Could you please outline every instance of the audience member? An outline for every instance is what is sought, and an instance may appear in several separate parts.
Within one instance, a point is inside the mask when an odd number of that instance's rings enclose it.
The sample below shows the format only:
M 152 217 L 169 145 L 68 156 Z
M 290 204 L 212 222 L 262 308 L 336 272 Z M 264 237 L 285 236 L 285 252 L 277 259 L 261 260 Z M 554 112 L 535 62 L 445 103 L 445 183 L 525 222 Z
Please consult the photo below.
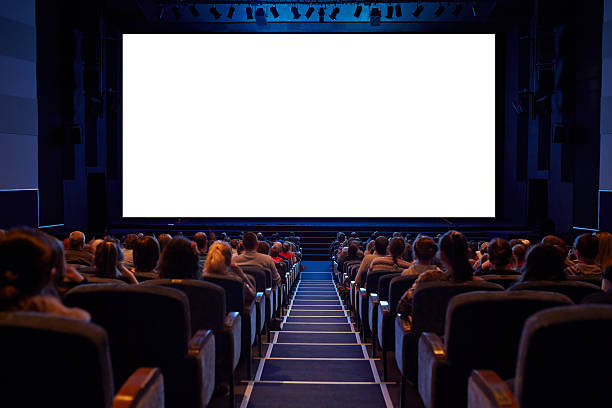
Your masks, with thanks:
M 574 266 L 574 262 L 569 258 L 568 253 L 569 251 L 565 242 L 565 241 L 558 237 L 553 235 L 548 235 L 543 238 L 541 242 L 542 244 L 554 246 L 559 252 L 563 260 L 566 267 Z
M 353 241 L 346 249 L 345 253 L 344 249 L 338 258 L 337 262 L 339 270 L 343 270 L 344 264 L 350 261 L 357 261 L 362 260 L 364 256 L 363 252 L 359 249 L 359 245 Z
M 476 273 L 477 275 L 486 274 L 494 274 L 503 275 L 520 274 L 511 266 L 512 258 L 512 248 L 507 240 L 500 238 L 494 238 L 489 243 L 487 247 L 488 260 Z
M 125 238 L 124 242 L 123 251 L 123 259 L 122 263 L 128 268 L 134 268 L 133 250 L 135 242 L 139 239 L 139 235 L 135 234 L 128 234 Z
M 160 246 L 160 255 L 162 251 L 163 252 L 164 249 L 167 244 L 171 241 L 172 237 L 171 235 L 167 234 L 163 233 L 165 234 L 160 234 L 160 236 L 158 238 L 158 242 Z
M 106 240 L 97 246 L 95 257 L 95 275 L 102 278 L 123 280 L 128 283 L 137 284 L 138 282 L 134 275 L 122 262 L 122 253 L 117 244 L 110 240 Z
M 534 281 L 562 281 L 568 279 L 564 270 L 564 261 L 557 245 L 537 244 L 530 249 L 527 254 L 525 263 L 521 270 L 521 277 L 519 282 Z
M 402 313 L 406 317 L 411 314 L 412 293 L 424 282 L 437 281 L 444 281 L 463 282 L 483 279 L 473 275 L 473 270 L 468 258 L 468 244 L 466 238 L 459 231 L 449 231 L 440 238 L 438 245 L 439 249 L 439 258 L 446 271 L 446 273 L 438 269 L 429 270 L 421 274 L 410 289 L 402 296 L 398 305 L 398 313 Z
M 596 234 L 587 233 L 578 236 L 574 242 L 575 252 L 577 259 L 575 264 L 566 268 L 566 273 L 569 275 L 585 275 L 590 276 L 597 275 L 601 275 L 601 266 L 597 263 L 597 259 L 599 248 L 599 240 Z
M 64 260 L 54 256 L 53 250 L 48 244 L 48 239 L 43 239 L 40 232 L 27 229 L 14 229 L 4 234 L 0 239 L 0 311 L 32 311 L 57 315 L 88 321 L 90 317 L 86 311 L 76 308 L 66 308 L 52 291 L 45 291 L 53 282 L 53 276 L 57 271 L 54 265 L 63 265 Z
M 601 231 L 596 234 L 599 239 L 599 248 L 596 261 L 597 264 L 600 265 L 602 271 L 605 271 L 608 267 L 612 266 L 612 236 L 609 232 L 605 232 Z
M 150 236 L 145 236 L 137 240 L 133 245 L 133 250 L 134 272 L 139 273 L 144 273 L 157 274 L 157 266 L 160 255 L 160 250 L 158 241 L 154 238 Z
M 413 246 L 413 255 L 415 262 L 408 268 L 403 271 L 401 275 L 419 275 L 429 270 L 440 270 L 434 262 L 435 257 L 438 250 L 437 244 L 435 242 L 431 237 L 423 235 L 417 238 Z
M 279 255 L 282 248 L 278 245 L 274 245 L 269 249 L 269 254 L 272 259 L 275 263 L 280 263 L 284 261 Z
M 252 283 L 237 264 L 232 262 L 232 255 L 230 246 L 225 241 L 217 241 L 210 247 L 204 270 L 204 276 L 228 276 L 240 279 L 244 284 L 245 304 L 249 304 L 256 296 L 256 291 Z M 249 242 L 249 249 L 246 249 L 245 254 L 250 251 L 255 253 L 261 255 L 254 251 L 254 247 L 251 247 Z M 256 242 L 256 234 L 252 234 Z M 247 233 L 246 236 L 252 233 Z
M 229 243 L 232 251 L 232 255 L 237 255 L 237 246 L 239 241 L 236 239 L 231 239 Z
M 280 256 L 285 258 L 289 260 L 292 264 L 296 262 L 295 254 L 291 251 L 291 243 L 287 241 L 282 244 L 282 250 L 280 254 Z
M 197 251 L 194 249 L 189 240 L 183 237 L 174 237 L 166 245 L 164 249 L 161 253 L 158 265 L 158 270 L 160 278 L 165 279 L 199 279 L 201 275 L 201 270 L 199 266 L 199 257 Z
M 344 243 L 346 237 L 344 233 L 342 232 L 338 232 L 335 241 L 332 242 L 329 248 L 329 255 L 330 257 L 334 256 L 337 252 L 338 248 Z
M 371 263 L 374 259 L 385 256 L 386 254 L 388 243 L 388 239 L 383 236 L 378 236 L 374 241 L 374 253 L 365 255 L 361 263 L 357 273 L 355 277 L 355 281 L 361 288 L 365 283 L 365 279 Z
M 87 266 L 93 266 L 93 254 L 85 249 L 85 237 L 83 233 L 79 231 L 73 231 L 68 238 L 69 242 L 69 246 L 65 253 L 66 262 L 70 264 L 75 264 Z
M 193 240 L 196 244 L 199 260 L 200 269 L 203 269 L 206 259 L 208 251 L 208 239 L 205 233 L 201 232 L 196 232 L 198 233 L 194 234 Z
M 512 247 L 513 261 L 514 269 L 520 273 L 520 271 L 525 262 L 525 258 L 527 251 L 527 247 L 523 244 L 517 244 Z
M 368 269 L 368 273 L 375 271 L 395 271 L 400 272 L 410 267 L 411 263 L 405 261 L 402 257 L 405 247 L 405 242 L 403 238 L 399 237 L 392 238 L 388 246 L 388 255 L 383 256 L 372 260 Z
M 274 262 L 270 256 L 265 254 L 262 254 L 257 251 L 258 247 L 258 241 L 256 236 L 253 232 L 248 232 L 243 235 L 242 242 L 244 246 L 244 252 L 233 257 L 233 263 L 239 266 L 249 266 L 256 267 L 264 271 L 268 271 L 271 275 L 272 280 L 277 284 L 280 284 L 281 278 L 277 270 Z
M 270 250 L 270 246 L 267 242 L 263 241 L 259 241 L 259 238 L 258 240 L 258 244 L 257 251 L 262 254 L 269 254 Z

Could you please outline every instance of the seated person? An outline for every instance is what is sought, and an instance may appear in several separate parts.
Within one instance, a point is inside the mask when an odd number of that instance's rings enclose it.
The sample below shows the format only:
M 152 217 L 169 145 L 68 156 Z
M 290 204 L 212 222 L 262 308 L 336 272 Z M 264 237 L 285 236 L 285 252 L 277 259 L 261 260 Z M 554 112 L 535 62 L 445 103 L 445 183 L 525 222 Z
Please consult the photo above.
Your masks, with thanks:
M 123 258 L 122 263 L 128 268 L 134 268 L 133 254 L 134 244 L 140 237 L 136 234 L 128 234 L 125 238 L 124 242 L 123 251 Z
M 567 279 L 564 269 L 564 262 L 558 248 L 553 245 L 541 244 L 537 244 L 530 249 L 527 254 L 525 263 L 521 270 L 521 277 L 517 283 L 531 281 L 563 281 Z
M 56 290 L 47 290 L 54 287 L 54 275 L 58 272 L 55 265 L 63 264 L 64 260 L 59 258 L 48 244 L 52 237 L 37 231 L 28 229 L 14 229 L 3 235 L 0 239 L 0 311 L 31 311 L 52 314 L 86 321 L 90 321 L 90 314 L 81 309 L 65 307 L 58 298 Z
M 439 281 L 452 281 L 460 283 L 475 280 L 482 280 L 482 278 L 473 275 L 473 270 L 468 258 L 468 244 L 464 235 L 457 231 L 449 231 L 441 237 L 438 244 L 439 250 L 438 249 L 439 258 L 446 272 L 437 269 L 429 270 L 421 274 L 410 289 L 402 296 L 398 305 L 398 313 L 408 316 L 411 314 L 412 296 L 415 290 L 424 282 Z
M 596 261 L 599 248 L 599 240 L 596 234 L 585 233 L 577 237 L 574 241 L 575 253 L 577 257 L 575 264 L 566 268 L 566 272 L 568 275 L 589 276 L 601 276 L 601 267 Z
M 477 275 L 494 274 L 501 275 L 518 274 L 520 273 L 511 268 L 512 254 L 512 248 L 507 240 L 500 238 L 494 238 L 489 243 L 487 247 L 488 261 L 479 268 L 475 273 Z
M 79 231 L 73 231 L 68 238 L 69 246 L 65 253 L 66 262 L 69 264 L 75 264 L 87 266 L 93 266 L 93 254 L 85 249 L 85 237 L 83 233 Z
M 262 254 L 269 254 L 270 250 L 270 246 L 267 242 L 263 241 L 260 241 L 258 237 L 258 247 L 257 252 L 261 253 Z
M 610 266 L 612 266 L 612 233 L 601 231 L 596 234 L 599 239 L 599 248 L 596 263 L 600 265 L 603 272 Z
M 438 250 L 437 244 L 435 242 L 432 238 L 421 234 L 416 240 L 413 246 L 413 257 L 415 261 L 411 266 L 402 272 L 402 276 L 409 275 L 419 275 L 429 270 L 439 270 L 438 266 L 434 262 L 436 254 Z
M 405 245 L 404 239 L 400 237 L 391 238 L 388 248 L 388 252 L 389 254 L 372 260 L 368 269 L 368 274 L 374 271 L 395 271 L 400 272 L 410 267 L 411 263 L 405 261 L 402 257 L 404 253 Z
M 171 241 L 172 237 L 171 235 L 167 234 L 160 234 L 160 235 L 158 238 L 158 242 L 160 246 L 160 253 L 161 253 L 167 244 Z
M 513 257 L 512 262 L 514 266 L 514 269 L 520 273 L 520 271 L 525 262 L 525 259 L 527 251 L 527 247 L 523 244 L 517 244 L 512 247 L 512 251 Z
M 344 248 L 339 256 L 337 262 L 339 270 L 343 270 L 343 266 L 346 262 L 351 261 L 357 261 L 362 260 L 364 255 L 362 251 L 359 249 L 359 245 L 355 242 L 351 242 L 344 252 Z
M 200 269 L 203 269 L 206 259 L 208 251 L 208 239 L 205 233 L 201 232 L 197 232 L 193 237 L 193 241 L 196 243 L 199 259 Z
M 224 241 L 216 242 L 210 247 L 204 270 L 203 276 L 228 276 L 240 279 L 244 284 L 244 292 L 245 304 L 249 304 L 256 297 L 256 291 L 252 283 L 242 271 L 238 265 L 232 262 L 232 255 L 230 246 Z M 255 234 L 252 235 L 257 239 L 256 238 Z
M 542 244 L 551 245 L 555 247 L 560 253 L 560 254 L 564 260 L 565 266 L 568 267 L 575 265 L 568 255 L 569 251 L 565 242 L 560 238 L 556 236 L 552 235 L 548 235 L 543 238 L 541 242 Z
M 158 265 L 158 272 L 161 279 L 199 279 L 201 274 L 201 270 L 199 266 L 199 260 L 197 248 L 193 247 L 188 239 L 179 236 L 171 239 L 166 245 L 164 249 L 161 253 Z
M 122 253 L 115 242 L 110 240 L 106 240 L 97 246 L 94 261 L 95 259 L 95 276 L 101 278 L 121 280 L 131 284 L 138 284 L 138 282 L 134 275 L 122 262 Z
M 78 285 L 87 283 L 87 278 L 80 273 L 73 265 L 68 265 L 65 260 L 65 254 L 63 245 L 58 239 L 41 231 L 32 230 L 32 233 L 36 234 L 40 239 L 44 241 L 51 250 L 53 268 L 54 266 L 53 280 L 52 284 L 47 285 L 43 293 L 61 297 L 70 289 Z
M 281 263 L 285 260 L 279 256 L 281 249 L 282 248 L 278 245 L 274 245 L 270 248 L 269 255 L 275 263 Z
M 355 281 L 359 286 L 363 286 L 365 284 L 366 278 L 365 280 L 370 265 L 374 259 L 385 256 L 387 251 L 388 242 L 387 238 L 383 236 L 379 236 L 373 242 L 374 248 L 374 252 L 371 254 L 366 254 L 362 260 L 362 261 L 355 277 Z
M 231 249 L 232 251 L 232 255 L 237 255 L 237 246 L 239 241 L 236 239 L 231 239 L 230 244 Z
M 276 282 L 277 285 L 280 284 L 281 278 L 277 270 L 274 262 L 270 256 L 265 254 L 262 254 L 257 251 L 258 247 L 258 241 L 256 236 L 253 232 L 248 232 L 243 235 L 242 242 L 244 246 L 244 251 L 239 255 L 234 256 L 232 260 L 233 263 L 239 266 L 249 266 L 256 267 L 264 271 L 268 271 L 271 275 L 272 280 Z
M 287 241 L 282 244 L 282 251 L 280 252 L 280 256 L 284 258 L 289 260 L 292 264 L 296 262 L 296 259 L 294 254 L 291 250 L 291 246 L 289 242 Z
M 136 241 L 133 245 L 133 250 L 134 272 L 137 274 L 152 274 L 151 278 L 155 278 L 157 274 L 157 266 L 160 254 L 159 244 L 155 238 L 151 236 L 144 236 Z

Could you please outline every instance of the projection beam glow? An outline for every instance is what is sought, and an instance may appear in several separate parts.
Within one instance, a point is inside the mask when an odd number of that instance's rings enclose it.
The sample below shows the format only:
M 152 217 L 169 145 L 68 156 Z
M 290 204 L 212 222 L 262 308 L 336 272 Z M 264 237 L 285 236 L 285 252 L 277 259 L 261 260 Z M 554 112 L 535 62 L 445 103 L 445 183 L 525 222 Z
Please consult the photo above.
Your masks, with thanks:
M 495 35 L 484 34 L 199 34 L 177 35 L 127 34 L 123 36 L 123 217 L 495 217 Z

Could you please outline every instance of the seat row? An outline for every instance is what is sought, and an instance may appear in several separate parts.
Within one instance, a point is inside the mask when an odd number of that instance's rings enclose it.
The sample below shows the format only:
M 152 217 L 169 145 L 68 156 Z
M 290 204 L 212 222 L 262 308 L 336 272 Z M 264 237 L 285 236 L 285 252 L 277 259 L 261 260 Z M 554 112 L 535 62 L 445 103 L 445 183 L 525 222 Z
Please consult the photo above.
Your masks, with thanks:
M 47 404 L 71 407 L 108 407 L 112 405 L 118 407 L 205 407 L 210 401 L 215 387 L 226 383 L 229 387 L 229 406 L 234 407 L 235 371 L 241 357 L 245 361 L 249 379 L 251 375 L 252 346 L 257 342 L 261 353 L 261 334 L 270 329 L 272 315 L 282 315 L 282 308 L 299 277 L 300 263 L 292 266 L 283 276 L 283 284 L 272 288 L 272 281 L 266 281 L 251 304 L 244 304 L 242 281 L 228 277 L 205 277 L 201 280 L 152 279 L 139 285 L 128 285 L 122 282 L 93 283 L 75 287 L 66 293 L 63 300 L 65 305 L 85 309 L 91 314 L 91 323 L 36 313 L 16 312 L 0 314 L 0 336 L 3 340 L 0 385 L 3 396 L 20 398 L 19 406 L 33 406 L 35 401 L 43 401 Z M 39 393 L 20 394 L 23 389 L 15 385 L 26 384 L 44 384 Z M 261 277 L 267 274 L 253 269 L 249 274 Z M 38 371 L 27 380 L 28 372 Z M 31 367 L 44 367 L 40 372 Z M 121 390 L 113 397 L 115 389 Z

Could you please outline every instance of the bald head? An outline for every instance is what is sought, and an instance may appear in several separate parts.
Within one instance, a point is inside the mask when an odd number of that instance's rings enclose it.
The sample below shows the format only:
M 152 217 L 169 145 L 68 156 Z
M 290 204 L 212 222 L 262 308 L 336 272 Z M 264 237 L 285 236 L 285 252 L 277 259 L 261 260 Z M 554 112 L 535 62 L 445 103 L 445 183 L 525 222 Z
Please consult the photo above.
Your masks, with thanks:
M 69 236 L 69 245 L 70 249 L 80 249 L 84 247 L 85 243 L 85 238 L 84 234 L 80 231 L 73 231 Z

